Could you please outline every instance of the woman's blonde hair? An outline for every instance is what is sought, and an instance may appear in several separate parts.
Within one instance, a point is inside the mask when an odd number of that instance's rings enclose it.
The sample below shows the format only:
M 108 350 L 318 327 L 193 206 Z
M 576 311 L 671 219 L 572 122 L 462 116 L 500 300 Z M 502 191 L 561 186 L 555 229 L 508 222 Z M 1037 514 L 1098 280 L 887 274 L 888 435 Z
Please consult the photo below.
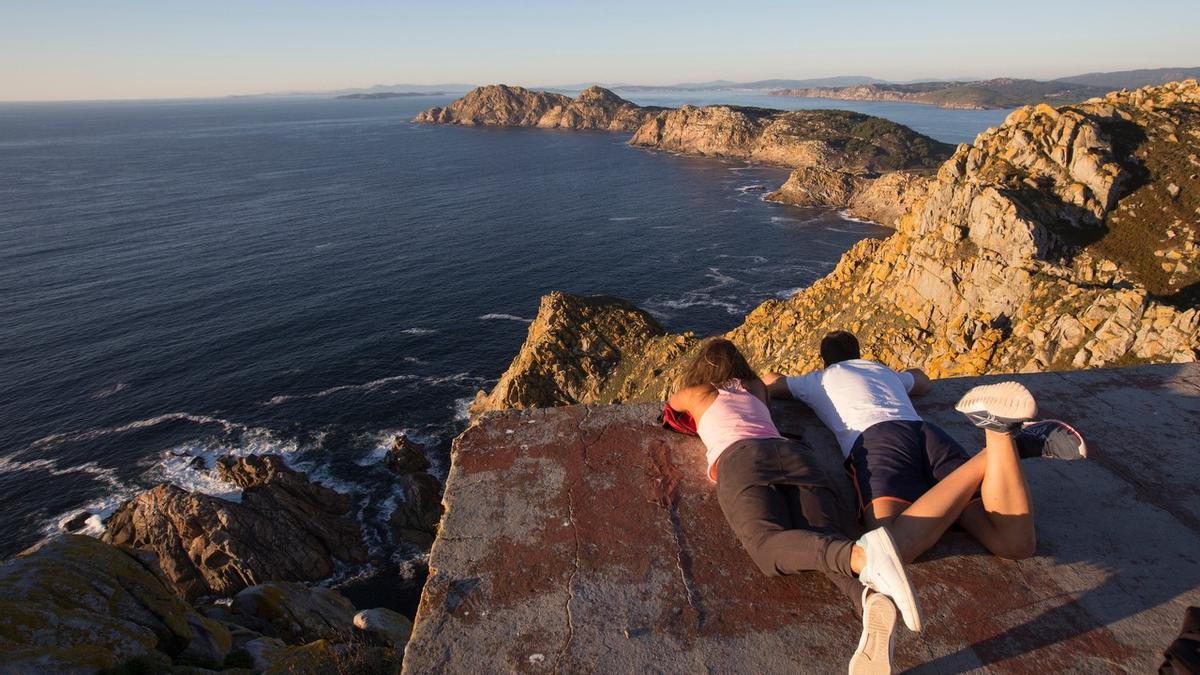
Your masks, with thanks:
M 737 347 L 730 341 L 723 338 L 715 337 L 704 340 L 681 378 L 680 388 L 702 385 L 719 385 L 731 379 L 754 380 L 757 376 Z

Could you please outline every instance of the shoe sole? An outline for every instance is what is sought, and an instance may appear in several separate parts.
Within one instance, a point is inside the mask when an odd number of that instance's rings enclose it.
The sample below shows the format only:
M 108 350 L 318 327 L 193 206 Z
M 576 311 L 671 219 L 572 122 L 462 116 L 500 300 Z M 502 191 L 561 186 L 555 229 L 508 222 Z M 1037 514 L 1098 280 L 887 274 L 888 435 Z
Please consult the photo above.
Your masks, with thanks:
M 849 663 L 848 669 L 849 675 L 888 675 L 892 674 L 893 638 L 898 611 L 894 603 L 887 596 L 875 592 L 864 605 L 864 628 L 857 647 Z
M 867 533 L 865 536 L 876 538 L 883 538 L 887 546 L 878 546 L 879 550 L 885 550 L 889 562 L 897 569 L 904 583 L 902 591 L 905 595 L 902 599 L 906 605 L 913 609 L 912 623 L 900 612 L 905 624 L 912 632 L 921 632 L 923 625 L 923 613 L 917 600 L 915 588 L 897 551 L 894 539 L 886 528 L 881 527 Z
M 1061 420 L 1055 419 L 1044 419 L 1030 424 L 1035 424 L 1045 422 L 1050 422 L 1059 424 L 1062 428 L 1075 437 L 1079 444 L 1079 454 L 1081 459 L 1086 459 L 1088 456 L 1088 447 L 1081 433 L 1071 425 Z
M 1012 381 L 978 386 L 968 391 L 956 405 L 956 410 L 967 415 L 984 412 L 998 418 L 1014 420 L 1025 420 L 1033 418 L 1037 411 L 1036 403 L 1031 393 L 1020 383 Z

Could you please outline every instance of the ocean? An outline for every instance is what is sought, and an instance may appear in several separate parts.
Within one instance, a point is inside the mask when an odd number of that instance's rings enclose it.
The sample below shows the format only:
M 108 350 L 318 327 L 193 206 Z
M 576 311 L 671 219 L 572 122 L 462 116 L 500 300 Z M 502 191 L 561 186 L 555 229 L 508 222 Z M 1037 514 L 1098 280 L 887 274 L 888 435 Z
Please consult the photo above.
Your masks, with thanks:
M 774 188 L 787 177 L 784 169 L 666 154 L 628 147 L 625 133 L 417 126 L 407 121 L 420 110 L 452 100 L 448 97 L 378 100 L 284 98 L 0 105 L 0 556 L 6 557 L 71 524 L 96 534 L 110 510 L 140 490 L 164 481 L 236 499 L 237 489 L 216 479 L 212 462 L 222 454 L 279 453 L 320 482 L 353 496 L 371 548 L 383 556 L 394 547 L 382 522 L 398 499 L 381 460 L 396 432 L 427 444 L 435 473 L 445 477 L 450 439 L 465 426 L 465 406 L 478 390 L 491 387 L 520 347 L 541 295 L 551 290 L 621 295 L 653 313 L 668 329 L 709 334 L 731 329 L 756 303 L 785 296 L 824 275 L 855 241 L 888 233 L 878 225 L 848 220 L 827 209 L 801 209 L 762 202 L 760 187 Z M 1003 119 L 1004 111 L 952 111 L 906 104 L 861 104 L 759 96 L 651 93 L 631 98 L 645 104 L 727 102 L 784 107 L 841 107 L 889 117 L 946 141 L 961 142 Z

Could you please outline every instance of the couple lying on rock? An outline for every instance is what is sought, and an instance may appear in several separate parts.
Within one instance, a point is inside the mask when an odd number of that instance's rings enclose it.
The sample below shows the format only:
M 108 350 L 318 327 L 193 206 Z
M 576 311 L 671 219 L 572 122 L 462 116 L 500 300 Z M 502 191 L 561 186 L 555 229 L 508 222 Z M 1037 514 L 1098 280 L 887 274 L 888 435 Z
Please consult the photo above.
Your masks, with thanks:
M 718 501 L 730 525 L 757 566 L 768 576 L 821 571 L 849 596 L 863 619 L 863 633 L 849 666 L 850 673 L 889 673 L 897 610 L 909 630 L 921 631 L 923 614 L 905 567 L 934 545 L 951 524 L 958 523 L 997 556 L 1016 560 L 1034 554 L 1035 534 L 1031 498 L 1019 461 L 1027 457 L 1083 458 L 1087 452 L 1082 438 L 1074 429 L 1056 420 L 1033 422 L 1037 407 L 1031 394 L 1020 383 L 1008 382 L 974 387 L 955 406 L 986 434 L 985 448 L 972 457 L 943 430 L 919 417 L 908 396 L 929 391 L 931 382 L 919 369 L 897 373 L 877 361 L 862 359 L 855 336 L 840 331 L 827 335 L 819 346 L 825 369 L 797 377 L 765 372 L 760 379 L 732 343 L 716 337 L 704 341 L 667 408 L 690 414 L 707 451 L 709 477 L 716 482 Z M 847 504 L 807 445 L 783 437 L 773 423 L 767 403 L 772 398 L 796 399 L 809 405 L 836 436 L 859 504 Z

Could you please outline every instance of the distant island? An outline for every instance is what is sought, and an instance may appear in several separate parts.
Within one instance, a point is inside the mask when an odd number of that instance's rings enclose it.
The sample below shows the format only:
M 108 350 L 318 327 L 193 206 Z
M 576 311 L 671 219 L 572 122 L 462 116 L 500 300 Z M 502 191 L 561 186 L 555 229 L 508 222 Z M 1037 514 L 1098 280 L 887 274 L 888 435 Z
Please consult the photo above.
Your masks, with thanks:
M 1167 82 L 1200 77 L 1200 68 L 1162 68 L 1106 73 L 1090 73 L 1047 81 L 1011 78 L 964 81 L 928 81 L 902 84 L 877 81 L 839 86 L 815 86 L 779 88 L 770 91 L 770 95 L 845 100 L 904 102 L 934 105 L 945 108 L 970 109 L 1005 109 L 1040 103 L 1060 105 L 1079 102 L 1104 95 L 1111 90 L 1161 85 Z
M 355 93 L 340 95 L 335 97 L 335 99 L 346 100 L 369 100 L 399 98 L 433 96 L 440 96 L 445 95 L 445 92 L 437 91 L 432 92 L 385 92 Z
M 909 84 L 887 84 L 877 83 L 840 87 L 785 88 L 770 91 L 770 95 L 843 100 L 903 102 L 935 105 L 945 108 L 970 109 L 1004 109 L 1043 102 L 1054 104 L 1074 103 L 1105 94 L 1106 90 L 1094 86 L 1058 81 L 1047 82 L 1023 79 L 997 78 L 998 79 L 963 82 L 921 82 Z

